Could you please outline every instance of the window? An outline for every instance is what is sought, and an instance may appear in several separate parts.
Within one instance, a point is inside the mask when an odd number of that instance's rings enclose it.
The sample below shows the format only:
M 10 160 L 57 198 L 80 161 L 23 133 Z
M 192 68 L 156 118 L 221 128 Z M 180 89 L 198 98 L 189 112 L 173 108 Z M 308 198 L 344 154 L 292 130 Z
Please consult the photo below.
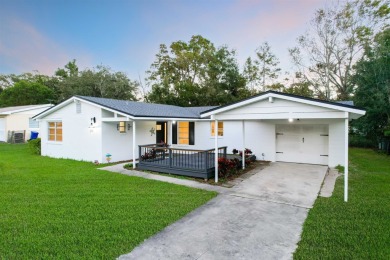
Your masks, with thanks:
M 117 130 L 121 133 L 126 133 L 126 122 L 122 121 L 117 125 Z
M 218 122 L 218 136 L 223 136 L 223 122 Z M 211 136 L 215 136 L 214 129 L 215 129 L 214 125 L 215 127 L 215 122 L 211 122 Z
M 62 122 L 48 122 L 48 128 L 49 132 L 48 139 L 50 141 L 58 142 L 62 142 Z
M 189 122 L 179 122 L 179 127 L 178 125 L 179 131 L 179 135 L 178 140 L 179 144 L 189 144 Z
M 35 120 L 34 120 L 31 118 L 29 118 L 29 128 L 39 128 L 39 121 Z
M 172 123 L 172 144 L 193 145 L 195 145 L 195 122 L 182 121 L 177 123 Z

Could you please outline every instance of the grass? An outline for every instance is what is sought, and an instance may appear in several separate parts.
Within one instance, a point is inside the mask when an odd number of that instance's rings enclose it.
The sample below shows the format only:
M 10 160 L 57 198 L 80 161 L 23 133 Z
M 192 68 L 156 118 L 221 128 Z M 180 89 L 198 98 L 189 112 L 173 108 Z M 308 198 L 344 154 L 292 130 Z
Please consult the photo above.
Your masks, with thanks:
M 91 259 L 98 258 L 111 259 L 128 252 L 149 237 L 214 197 L 216 193 L 170 184 L 98 170 L 92 163 L 42 157 L 30 154 L 26 145 L 18 145 L 0 144 L 0 259 Z
M 343 202 L 343 177 L 338 178 L 332 198 L 318 198 L 309 213 L 303 228 L 302 238 L 294 255 L 294 259 L 390 259 L 390 157 L 367 149 L 350 149 L 349 188 L 349 202 Z

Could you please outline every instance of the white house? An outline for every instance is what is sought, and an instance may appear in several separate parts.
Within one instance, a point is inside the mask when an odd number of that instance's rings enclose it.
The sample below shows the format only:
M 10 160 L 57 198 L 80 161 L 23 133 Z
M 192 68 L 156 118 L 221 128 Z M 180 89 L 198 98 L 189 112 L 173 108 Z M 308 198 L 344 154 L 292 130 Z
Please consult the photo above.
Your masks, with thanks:
M 112 155 L 112 161 L 135 160 L 140 156 L 138 145 L 166 142 L 173 148 L 195 149 L 201 150 L 226 146 L 229 152 L 234 148 L 241 150 L 249 147 L 259 159 L 263 160 L 327 165 L 331 167 L 339 165 L 348 166 L 348 121 L 364 116 L 365 111 L 350 104 L 325 101 L 271 91 L 228 105 L 216 107 L 193 107 L 187 108 L 175 106 L 90 97 L 76 96 L 36 116 L 39 121 L 42 141 L 42 155 L 60 158 L 70 158 L 79 160 L 104 162 L 108 153 Z M 214 132 L 218 133 L 216 139 Z
M 39 122 L 32 120 L 32 117 L 44 111 L 53 106 L 54 105 L 48 104 L 41 105 L 32 105 L 22 106 L 6 107 L 0 108 L 0 142 L 6 142 L 14 131 L 23 134 L 23 139 L 26 140 L 30 138 L 31 131 L 39 132 Z

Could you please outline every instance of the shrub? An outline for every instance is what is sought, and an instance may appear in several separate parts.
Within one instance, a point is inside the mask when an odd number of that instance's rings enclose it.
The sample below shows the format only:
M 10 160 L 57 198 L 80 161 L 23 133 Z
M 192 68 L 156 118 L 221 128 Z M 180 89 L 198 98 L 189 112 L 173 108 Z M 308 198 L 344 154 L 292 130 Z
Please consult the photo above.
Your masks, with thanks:
M 128 163 L 123 166 L 123 167 L 128 170 L 133 170 L 133 163 Z
M 367 137 L 359 135 L 350 135 L 349 140 L 349 145 L 350 147 L 369 148 L 376 148 L 378 144 L 377 143 L 377 142 Z
M 40 155 L 41 153 L 41 138 L 37 138 L 37 139 L 28 140 L 28 144 L 29 148 L 33 154 L 35 154 Z
M 218 176 L 221 178 L 226 178 L 237 173 L 239 168 L 239 166 L 240 164 L 238 159 L 233 159 L 219 158 L 218 161 Z
M 142 161 L 143 160 L 154 159 L 156 158 L 156 151 L 155 149 L 151 149 L 149 152 L 145 152 L 145 154 L 141 156 Z

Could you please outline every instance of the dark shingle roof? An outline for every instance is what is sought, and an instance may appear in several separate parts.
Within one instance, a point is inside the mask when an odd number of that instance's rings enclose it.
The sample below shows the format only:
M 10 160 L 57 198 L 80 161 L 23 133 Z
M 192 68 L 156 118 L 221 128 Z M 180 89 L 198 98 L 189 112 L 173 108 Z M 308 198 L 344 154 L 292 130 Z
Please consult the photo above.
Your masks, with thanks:
M 92 97 L 82 96 L 76 96 L 82 99 L 102 106 L 108 108 L 118 111 L 131 116 L 138 117 L 150 117 L 173 118 L 192 118 L 196 119 L 200 118 L 200 113 L 204 111 L 211 109 L 215 107 L 182 107 L 171 105 L 157 104 L 140 102 L 123 100 L 117 100 L 113 99 Z

